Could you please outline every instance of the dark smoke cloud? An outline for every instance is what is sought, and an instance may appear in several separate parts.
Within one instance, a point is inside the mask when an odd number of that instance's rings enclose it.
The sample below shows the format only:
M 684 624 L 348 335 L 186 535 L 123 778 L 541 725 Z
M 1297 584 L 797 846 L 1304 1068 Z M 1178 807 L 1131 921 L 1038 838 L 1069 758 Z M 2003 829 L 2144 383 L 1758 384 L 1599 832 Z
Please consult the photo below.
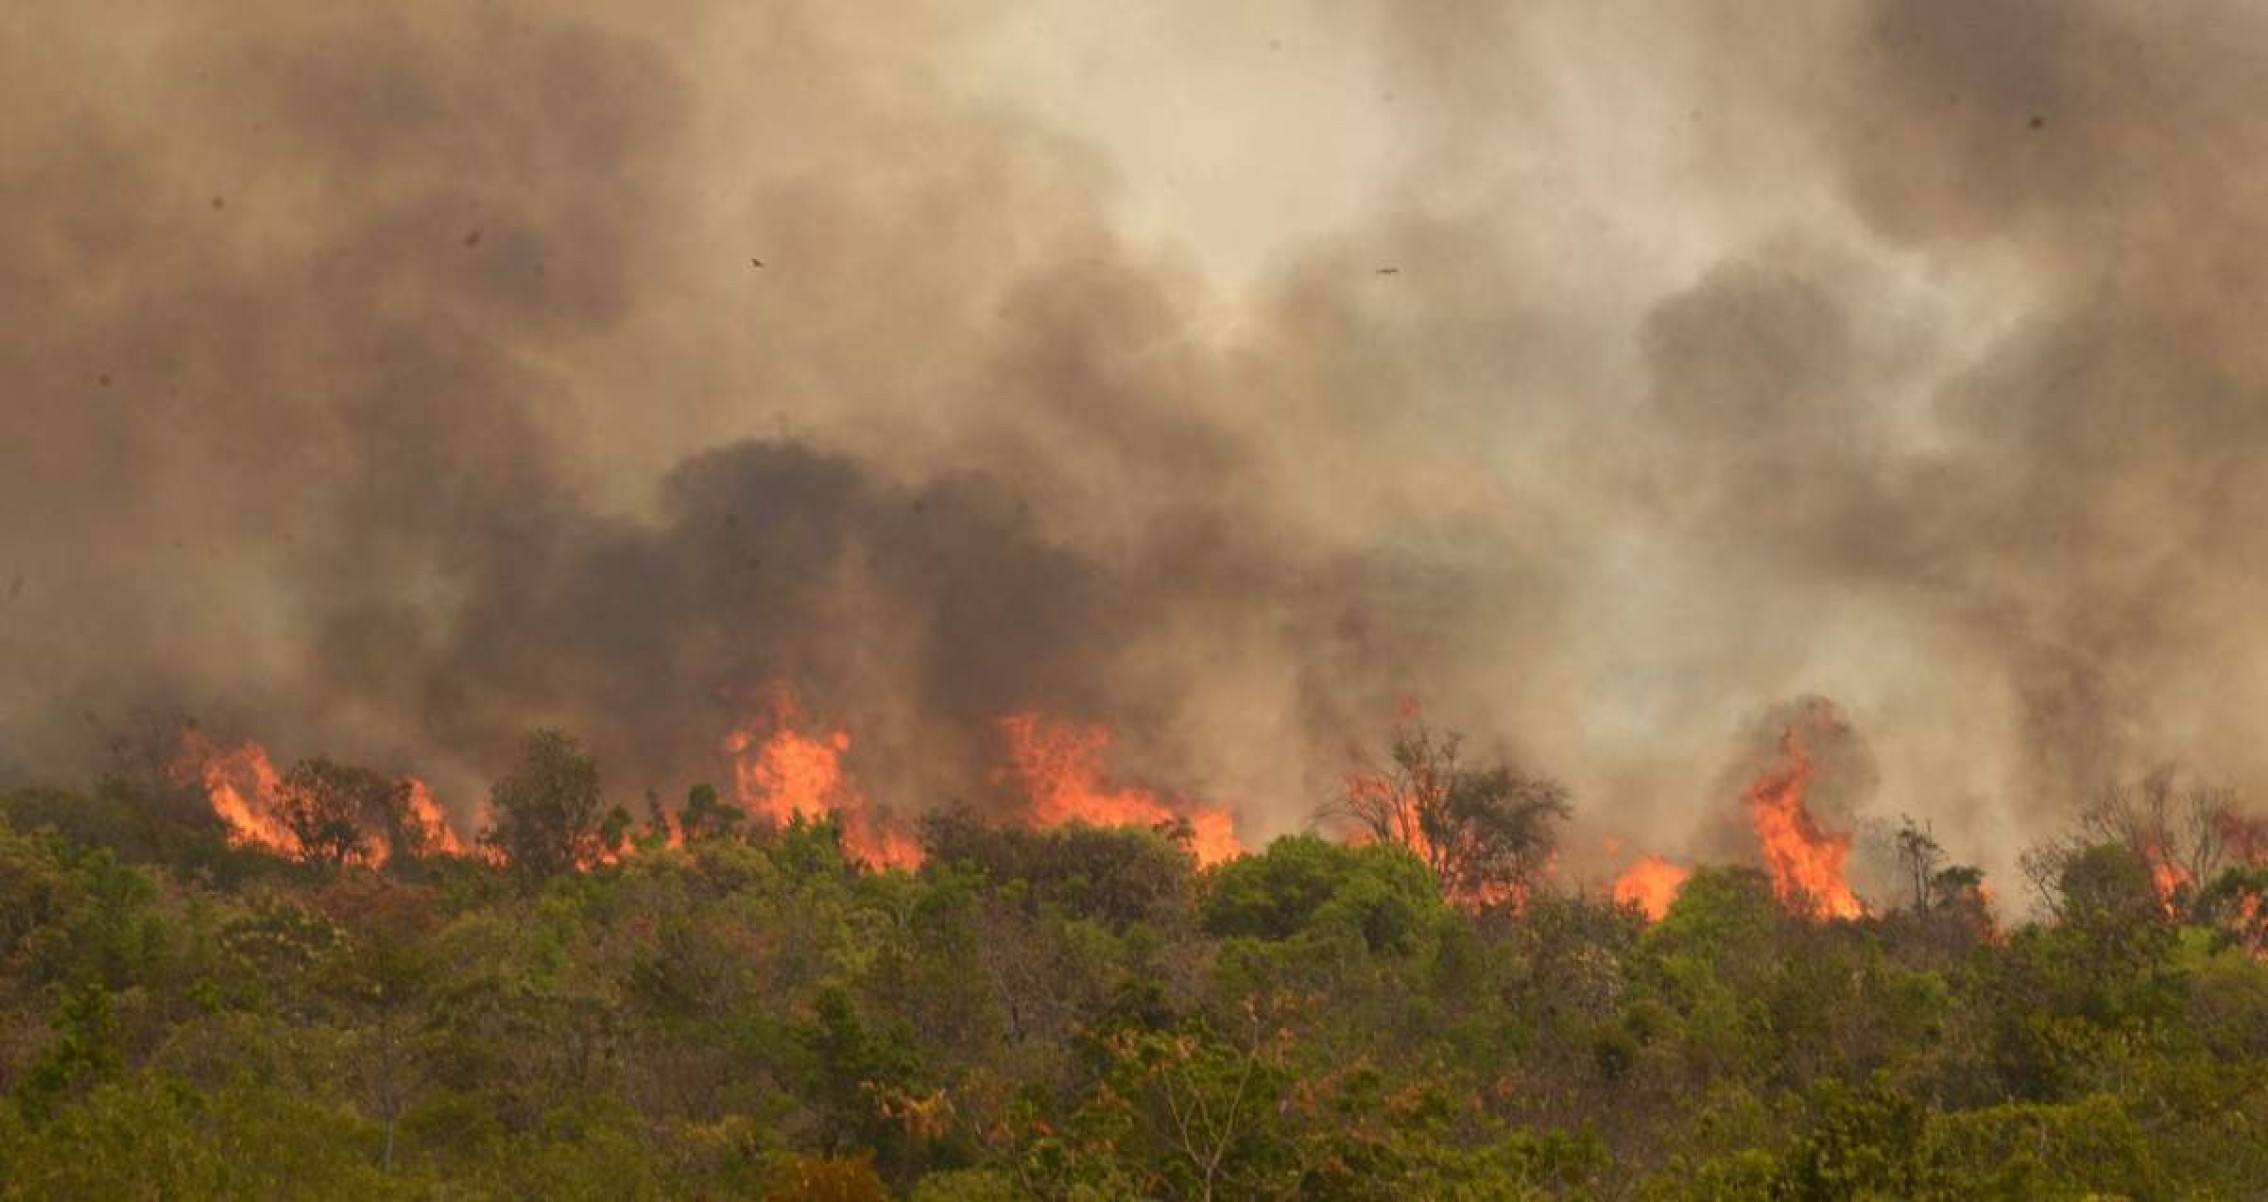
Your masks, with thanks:
M 870 59 L 902 55 L 853 18 L 780 8 L 759 22 L 752 141 L 788 162 L 747 181 L 745 242 L 691 249 L 703 93 L 684 38 L 528 7 L 346 19 L 277 9 L 212 28 L 143 11 L 148 43 L 130 47 L 60 13 L 42 29 L 67 51 L 27 67 L 18 90 L 71 103 L 11 106 L 30 153 L 5 194 L 19 298 L 8 337 L 22 403 L 9 410 L 11 512 L 24 515 L 6 720 L 18 756 L 50 764 L 86 750 L 78 717 L 160 702 L 292 748 L 333 748 L 477 781 L 534 722 L 584 731 L 628 788 L 714 774 L 722 736 L 758 713 L 776 683 L 860 733 L 858 769 L 911 808 L 987 787 L 1002 715 L 1025 708 L 1123 726 L 1130 760 L 1171 781 L 1170 762 L 1231 761 L 1180 708 L 1204 673 L 1282 672 L 1247 773 L 1298 765 L 1284 750 L 1339 735 L 1419 682 L 1392 665 L 1433 630 L 1435 564 L 1366 545 L 1322 546 L 1273 520 L 1253 438 L 1206 408 L 1215 357 L 1191 348 L 1188 286 L 1139 263 L 1110 236 L 1079 154 L 1028 124 L 977 110 L 940 116 L 933 92 L 865 79 Z M 672 283 L 720 267 L 761 301 L 741 332 L 669 293 Z M 734 341 L 754 341 L 785 365 L 730 363 Z M 124 96 L 96 84 L 131 59 L 142 75 Z M 623 477 L 703 443 L 652 485 Z M 844 159 L 835 137 L 881 143 Z M 1305 804 L 1295 779 L 1274 800 Z
M 2098 779 L 2170 755 L 2244 784 L 2268 771 L 2248 725 L 2268 693 L 2252 637 L 2263 597 L 2261 300 L 2268 99 L 2246 52 L 2267 19 L 2242 5 L 1830 3 L 1768 13 L 1747 5 L 1318 4 L 1291 43 L 1363 47 L 1362 105 L 1393 142 L 1369 213 L 1274 252 L 1249 286 L 1209 278 L 1206 254 L 1128 236 L 1125 198 L 1171 194 L 1032 97 L 973 84 L 1007 12 L 948 5 L 869 16 L 852 6 L 400 5 L 379 13 L 246 3 L 218 15 L 121 0 L 20 6 L 0 28 L 0 761 L 40 775 L 73 772 L 110 721 L 142 704 L 181 708 L 277 745 L 423 769 L 464 799 L 535 722 L 589 735 L 624 791 L 717 774 L 716 744 L 779 684 L 858 733 L 854 769 L 901 810 L 986 792 L 1001 713 L 1026 707 L 1115 725 L 1128 774 L 1238 806 L 1254 834 L 1297 826 L 1406 693 L 1489 748 L 1570 777 L 1590 822 L 1655 845 L 1711 847 L 1759 713 L 1814 691 L 1835 697 L 1870 765 L 1848 808 L 1928 814 L 1953 850 L 1997 867 Z M 1185 56 L 1211 67 L 1243 25 L 1189 8 Z M 1254 175 L 1299 161 L 1322 124 L 1248 152 Z
M 2256 776 L 2262 765 L 2242 734 L 2257 701 L 2257 655 L 2248 651 L 2263 548 L 2256 513 L 2268 383 L 2248 329 L 2260 312 L 2261 210 L 2240 199 L 2259 187 L 2263 85 L 2235 47 L 2262 31 L 2261 13 L 2242 5 L 2208 5 L 2165 14 L 2119 5 L 1885 3 L 1854 6 L 1833 45 L 1849 68 L 1781 94 L 1805 122 L 1852 209 L 1878 237 L 1934 270 L 1978 261 L 2016 280 L 2008 310 L 1990 315 L 2006 332 L 1983 343 L 1925 399 L 1936 435 L 1930 448 L 1888 454 L 1877 414 L 1880 373 L 1838 364 L 1863 278 L 1799 302 L 1708 285 L 1657 310 L 1655 328 L 1670 331 L 1704 311 L 1774 344 L 1756 348 L 1748 366 L 1775 381 L 1736 380 L 1746 398 L 1809 398 L 1765 423 L 1795 445 L 1755 466 L 1790 483 L 1777 502 L 1732 503 L 1811 570 L 1920 608 L 2002 678 L 2018 710 L 2019 805 L 2038 814 L 2155 753 L 2207 758 L 2220 770 Z M 1778 270 L 1752 262 L 1725 271 Z

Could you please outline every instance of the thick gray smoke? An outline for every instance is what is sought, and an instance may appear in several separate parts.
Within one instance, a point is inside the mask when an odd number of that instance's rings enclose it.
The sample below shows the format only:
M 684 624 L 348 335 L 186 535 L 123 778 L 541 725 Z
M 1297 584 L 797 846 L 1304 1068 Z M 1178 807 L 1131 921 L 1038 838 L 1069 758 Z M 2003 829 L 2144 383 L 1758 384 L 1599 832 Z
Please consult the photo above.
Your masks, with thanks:
M 859 735 L 851 767 L 883 803 L 909 812 L 987 788 L 1002 714 L 1027 709 L 1113 726 L 1125 776 L 1235 808 L 1250 839 L 1298 826 L 1405 694 L 1485 746 L 1569 779 L 1590 831 L 1669 851 L 1713 845 L 1760 715 L 1802 694 L 1832 696 L 1868 755 L 1839 809 L 1931 816 L 1950 849 L 1996 868 L 2099 779 L 2168 756 L 2244 785 L 2268 773 L 2250 722 L 2268 699 L 2268 657 L 2253 642 L 2267 568 L 2268 359 L 2255 349 L 2268 256 L 2268 86 L 2250 60 L 2268 17 L 2245 4 L 1851 2 L 1808 6 L 1299 3 L 1158 6 L 1141 30 L 1073 5 L 404 5 L 33 3 L 0 16 L 0 771 L 77 773 L 109 723 L 144 705 L 179 709 L 297 756 L 321 751 L 428 773 L 461 810 L 527 726 L 560 723 L 592 739 L 621 792 L 718 776 L 717 744 L 778 686 Z

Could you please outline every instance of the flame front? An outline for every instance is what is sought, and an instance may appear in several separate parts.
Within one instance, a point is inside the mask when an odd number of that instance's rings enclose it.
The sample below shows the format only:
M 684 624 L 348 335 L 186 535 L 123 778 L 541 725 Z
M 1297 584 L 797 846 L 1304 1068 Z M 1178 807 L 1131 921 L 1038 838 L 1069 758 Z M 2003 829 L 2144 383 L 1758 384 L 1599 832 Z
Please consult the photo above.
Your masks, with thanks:
M 286 816 L 288 785 L 264 746 L 250 738 L 230 747 L 218 746 L 193 729 L 184 733 L 175 771 L 180 779 L 201 786 L 215 815 L 223 821 L 231 847 L 259 847 L 284 857 L 303 858 L 307 851 Z M 425 782 L 412 776 L 400 780 L 402 805 L 398 816 L 408 849 L 415 855 L 465 855 L 466 847 Z M 386 866 L 393 850 L 376 814 L 365 814 L 357 822 L 362 838 L 350 858 L 374 868 Z
M 850 733 L 841 729 L 813 734 L 798 729 L 802 718 L 791 697 L 782 689 L 776 692 L 765 723 L 770 729 L 768 735 L 753 727 L 735 731 L 727 738 L 724 749 L 732 761 L 736 798 L 743 809 L 777 823 L 821 821 L 831 813 L 839 816 L 845 849 L 876 866 L 912 868 L 923 858 L 918 844 L 878 816 L 867 797 L 847 779 L 842 760 L 852 745 Z
M 1755 781 L 1745 793 L 1752 824 L 1777 895 L 1783 904 L 1825 917 L 1857 918 L 1865 909 L 1844 880 L 1843 866 L 1851 847 L 1851 837 L 1822 830 L 1804 803 L 1813 768 L 1799 731 L 1792 727 L 1781 738 L 1781 762 Z
M 1001 720 L 1008 743 L 1011 775 L 1027 794 L 1032 822 L 1043 828 L 1076 821 L 1099 826 L 1124 825 L 1152 826 L 1182 818 L 1193 831 L 1192 848 L 1200 864 L 1210 865 L 1244 854 L 1231 818 L 1225 811 L 1199 806 L 1171 805 L 1145 790 L 1108 788 L 1104 783 L 1104 763 L 1113 738 L 1106 727 L 1047 721 L 1028 711 Z
M 1634 864 L 1615 881 L 1611 895 L 1618 904 L 1635 905 L 1652 921 L 1659 921 L 1665 916 L 1692 870 L 1657 855 L 1647 855 Z
M 405 824 L 426 855 L 464 856 L 466 847 L 451 825 L 425 782 L 417 777 L 407 777 L 403 782 L 406 792 Z
M 2194 891 L 2195 882 L 2190 872 L 2171 860 L 2162 846 L 2154 842 L 2145 847 L 2143 856 L 2149 868 L 2154 889 L 2165 912 L 2170 916 L 2179 915 L 2181 895 L 2186 891 Z
M 297 857 L 301 852 L 300 841 L 277 812 L 282 780 L 265 748 L 251 739 L 229 748 L 217 747 L 195 730 L 183 734 L 183 751 L 176 772 L 202 785 L 211 808 L 227 827 L 230 846 L 259 846 L 283 855 Z

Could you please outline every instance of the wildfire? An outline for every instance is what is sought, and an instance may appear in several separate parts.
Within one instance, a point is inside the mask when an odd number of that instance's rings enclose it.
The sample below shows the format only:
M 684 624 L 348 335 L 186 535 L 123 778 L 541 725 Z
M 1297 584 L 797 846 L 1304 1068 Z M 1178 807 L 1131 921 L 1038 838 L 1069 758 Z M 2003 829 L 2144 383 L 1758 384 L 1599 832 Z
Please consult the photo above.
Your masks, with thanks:
M 798 729 L 802 718 L 790 694 L 776 691 L 763 726 L 770 727 L 767 735 L 754 726 L 733 732 L 725 741 L 724 750 L 731 757 L 737 801 L 747 811 L 782 824 L 798 818 L 813 823 L 832 813 L 840 817 L 844 846 L 849 852 L 877 866 L 912 868 L 922 861 L 919 845 L 884 820 L 861 791 L 847 779 L 842 761 L 852 744 L 849 732 L 840 729 L 813 734 Z
M 1386 838 L 1405 847 L 1430 865 L 1438 864 L 1436 852 L 1421 823 L 1419 799 L 1414 791 L 1397 787 L 1397 782 L 1382 773 L 1370 771 L 1353 771 L 1343 778 L 1342 787 L 1351 804 L 1367 814 L 1378 816 Z M 1371 843 L 1381 837 L 1373 829 L 1357 829 L 1350 837 L 1350 842 L 1359 845 Z
M 1655 855 L 1646 855 L 1614 881 L 1612 897 L 1619 904 L 1636 906 L 1652 921 L 1659 921 L 1664 917 L 1690 874 L 1690 869 Z
M 276 811 L 282 779 L 264 747 L 250 739 L 232 747 L 218 747 L 195 730 L 183 734 L 183 750 L 175 772 L 202 785 L 210 805 L 228 829 L 227 840 L 231 846 L 260 846 L 285 856 L 298 856 L 301 851 L 300 841 Z
M 303 858 L 307 852 L 287 816 L 289 787 L 264 746 L 250 738 L 232 746 L 217 746 L 195 730 L 185 732 L 175 771 L 182 779 L 201 785 L 213 810 L 226 826 L 230 846 L 256 846 L 285 857 Z M 412 776 L 399 781 L 401 806 L 398 815 L 402 835 L 418 855 L 466 855 L 466 849 L 425 782 Z M 360 844 L 351 858 L 375 868 L 385 866 L 393 850 L 384 830 L 375 825 L 386 819 L 367 813 L 357 822 L 362 828 Z
M 2220 814 L 2217 825 L 2219 837 L 2225 842 L 2233 858 L 2245 865 L 2268 864 L 2268 820 L 2247 817 L 2232 811 Z
M 1786 904 L 1824 917 L 1857 918 L 1865 908 L 1844 880 L 1843 866 L 1851 847 L 1851 837 L 1823 830 L 1805 805 L 1805 794 L 1813 769 L 1799 730 L 1791 726 L 1782 737 L 1780 762 L 1750 785 L 1745 795 L 1752 823 L 1777 896 Z
M 1043 827 L 1077 821 L 1099 826 L 1120 825 L 1150 826 L 1185 818 L 1193 832 L 1192 847 L 1200 864 L 1210 865 L 1241 855 L 1244 850 L 1226 811 L 1189 805 L 1172 806 L 1152 793 L 1137 789 L 1112 789 L 1103 784 L 1103 765 L 1113 738 L 1107 728 L 1046 720 L 1028 711 L 1001 720 L 1009 749 L 1009 773 L 1028 795 L 1033 823 Z
M 429 786 L 419 778 L 409 777 L 404 780 L 406 799 L 405 824 L 426 855 L 464 856 L 468 851 L 434 797 Z
M 2144 849 L 2143 856 L 2150 870 L 2153 886 L 2162 907 L 2169 916 L 2177 916 L 2180 910 L 2179 898 L 2182 893 L 2193 888 L 2196 883 L 2190 872 L 2169 858 L 2162 846 L 2152 843 Z

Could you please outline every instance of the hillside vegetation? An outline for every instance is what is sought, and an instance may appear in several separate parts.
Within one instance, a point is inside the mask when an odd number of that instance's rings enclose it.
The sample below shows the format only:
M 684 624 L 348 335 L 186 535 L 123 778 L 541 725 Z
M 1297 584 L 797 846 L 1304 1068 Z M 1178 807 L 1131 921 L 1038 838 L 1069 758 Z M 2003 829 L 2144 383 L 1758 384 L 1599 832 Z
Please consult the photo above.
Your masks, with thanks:
M 1849 921 L 1806 913 L 1751 867 L 1698 867 L 1663 916 L 1528 880 L 1478 899 L 1397 842 L 1294 837 L 1200 870 L 1183 829 L 1005 828 L 949 812 L 926 822 L 919 869 L 875 871 L 847 856 L 834 825 L 749 823 L 702 790 L 666 824 L 591 807 L 543 808 L 581 780 L 518 773 L 485 854 L 408 850 L 374 869 L 316 840 L 297 858 L 233 844 L 198 792 L 112 778 L 82 793 L 19 789 L 0 800 L 0 1198 L 46 1198 L 1593 1199 L 2236 1198 L 2268 1196 L 2268 964 L 2260 960 L 2262 870 L 2238 865 L 2169 901 L 2147 856 L 2116 840 L 2077 840 L 2042 854 L 2044 921 L 1999 930 L 1972 873 L 1919 854 L 1913 895 Z M 579 869 L 576 850 L 597 830 L 630 842 Z

